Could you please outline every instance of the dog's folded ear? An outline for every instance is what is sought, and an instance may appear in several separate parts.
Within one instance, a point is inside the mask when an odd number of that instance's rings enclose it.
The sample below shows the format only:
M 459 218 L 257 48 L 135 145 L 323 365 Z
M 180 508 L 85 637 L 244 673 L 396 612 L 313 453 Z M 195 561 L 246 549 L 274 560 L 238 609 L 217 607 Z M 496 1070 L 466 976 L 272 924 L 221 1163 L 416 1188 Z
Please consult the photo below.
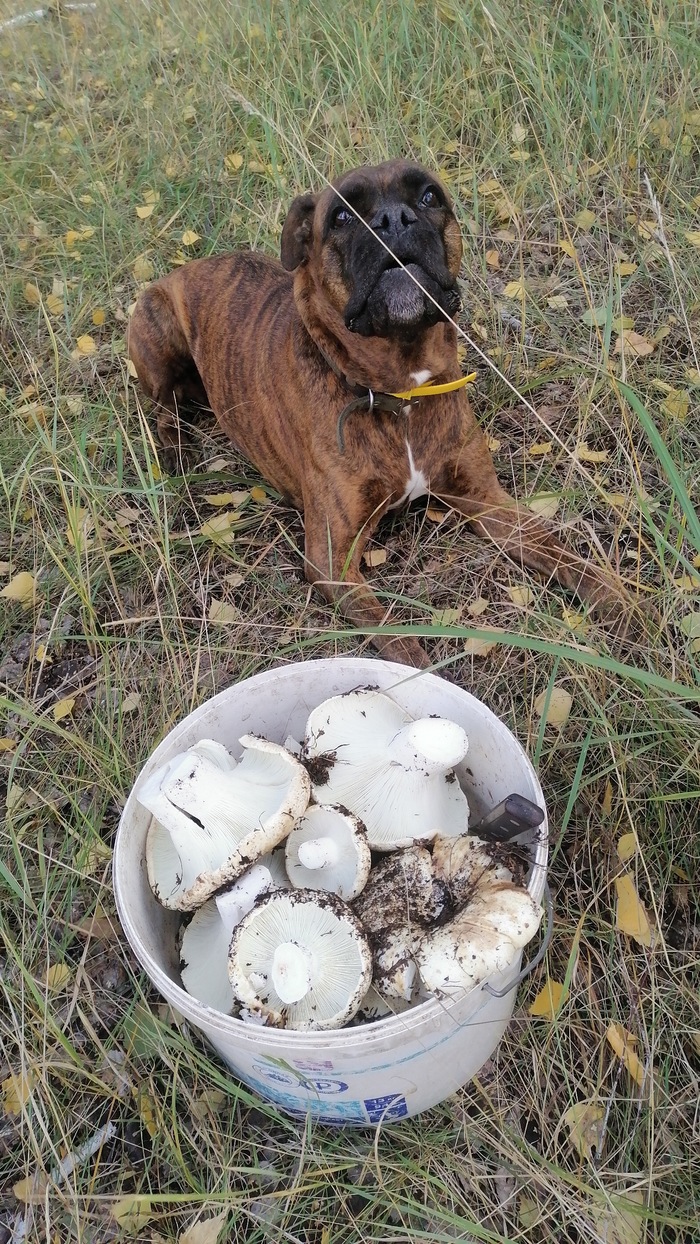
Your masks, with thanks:
M 292 271 L 308 258 L 308 254 L 312 231 L 312 220 L 318 197 L 314 194 L 303 194 L 294 199 L 285 220 L 281 237 L 281 260 L 284 268 L 288 271 Z

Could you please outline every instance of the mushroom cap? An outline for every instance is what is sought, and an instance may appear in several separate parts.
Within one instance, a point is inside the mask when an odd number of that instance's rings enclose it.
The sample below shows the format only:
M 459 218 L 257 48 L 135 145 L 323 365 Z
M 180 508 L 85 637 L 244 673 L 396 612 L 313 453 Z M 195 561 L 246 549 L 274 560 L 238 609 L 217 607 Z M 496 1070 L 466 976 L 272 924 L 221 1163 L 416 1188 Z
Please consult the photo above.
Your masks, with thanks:
M 224 769 L 221 745 L 205 740 L 169 762 L 149 778 L 137 792 L 137 798 L 155 816 L 147 834 L 146 857 L 149 881 L 157 899 L 167 907 L 189 911 L 199 906 L 217 890 L 230 884 L 249 866 L 281 842 L 309 803 L 310 779 L 301 763 L 280 745 L 247 734 L 239 740 L 245 751 L 238 764 L 229 756 L 229 767 Z
M 542 912 L 527 891 L 508 882 L 489 884 L 448 924 L 425 933 L 415 954 L 422 985 L 432 993 L 439 995 L 471 988 L 498 972 L 507 970 L 515 961 L 519 949 L 534 937 L 541 920 Z
M 416 925 L 420 927 L 433 923 L 442 913 L 445 899 L 445 890 L 443 884 L 435 881 L 431 855 L 425 847 L 414 846 L 385 857 L 374 866 L 363 891 L 353 904 L 353 910 L 369 934 L 373 936 L 387 929 L 406 928 Z
M 186 990 L 201 1002 L 226 1014 L 232 1013 L 234 999 L 228 974 L 228 952 L 233 929 L 254 905 L 259 896 L 277 888 L 272 872 L 263 864 L 257 864 L 248 870 L 227 890 L 220 891 L 194 913 L 190 922 L 184 929 L 180 953 L 182 982 Z
M 347 906 L 333 894 L 300 889 L 289 892 L 277 892 L 260 901 L 234 930 L 229 953 L 229 973 L 234 995 L 245 1008 L 262 1013 L 273 1024 L 304 1031 L 339 1028 L 356 1013 L 371 983 L 372 963 L 370 948 L 360 924 Z M 298 994 L 297 999 L 285 1002 L 275 987 L 275 981 L 289 999 Z M 302 994 L 298 982 L 306 973 L 306 989 Z
M 464 906 L 478 887 L 487 876 L 494 881 L 511 880 L 509 869 L 495 861 L 486 844 L 478 837 L 465 835 L 457 838 L 436 836 L 432 849 L 432 865 L 435 878 L 444 883 L 453 907 L 458 909 Z
M 467 832 L 469 806 L 452 770 L 467 752 L 467 737 L 457 724 L 437 717 L 416 721 L 389 697 L 377 691 L 361 690 L 330 698 L 313 710 L 307 722 L 303 758 L 312 776 L 313 797 L 318 802 L 341 804 L 362 820 L 366 827 L 370 848 L 379 851 L 390 851 L 434 838 L 436 834 L 455 835 Z
M 288 835 L 285 846 L 286 867 L 289 878 L 295 887 L 321 890 L 334 893 L 346 901 L 354 899 L 363 889 L 370 874 L 371 855 L 364 826 L 360 820 L 342 807 L 319 804 L 309 806 Z
M 418 974 L 416 955 L 421 938 L 420 930 L 404 927 L 385 930 L 370 939 L 374 962 L 373 986 L 380 996 L 412 1002 L 418 984 Z

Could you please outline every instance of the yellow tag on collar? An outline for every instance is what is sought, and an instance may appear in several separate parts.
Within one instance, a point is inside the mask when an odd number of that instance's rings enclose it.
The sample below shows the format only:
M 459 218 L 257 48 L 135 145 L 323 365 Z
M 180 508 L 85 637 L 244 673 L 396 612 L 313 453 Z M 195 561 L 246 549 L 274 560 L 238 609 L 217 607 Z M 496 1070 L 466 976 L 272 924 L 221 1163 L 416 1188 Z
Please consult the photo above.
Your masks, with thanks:
M 455 381 L 436 385 L 425 384 L 408 391 L 390 394 L 393 396 L 402 399 L 409 400 L 415 397 L 445 394 L 459 389 L 476 380 L 477 374 L 475 371 Z

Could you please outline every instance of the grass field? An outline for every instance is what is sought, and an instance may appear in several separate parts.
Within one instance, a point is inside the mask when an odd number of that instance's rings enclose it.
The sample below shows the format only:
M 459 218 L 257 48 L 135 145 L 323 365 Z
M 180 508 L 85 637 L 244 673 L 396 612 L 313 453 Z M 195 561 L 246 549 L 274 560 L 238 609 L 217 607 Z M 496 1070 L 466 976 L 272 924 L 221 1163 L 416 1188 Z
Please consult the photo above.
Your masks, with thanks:
M 198 1218 L 220 1216 L 221 1239 L 336 1244 L 452 1240 L 692 1244 L 700 1206 L 698 825 L 700 797 L 700 521 L 694 508 L 700 491 L 700 7 L 696 0 L 418 2 L 103 2 L 0 29 L 1 449 L 0 583 L 24 599 L 2 599 L 0 760 L 7 814 L 0 841 L 0 1241 L 176 1240 Z M 519 993 L 514 1020 L 496 1055 L 461 1093 L 417 1120 L 369 1134 L 297 1126 L 241 1089 L 150 989 L 115 926 L 109 860 L 120 809 L 140 764 L 176 720 L 215 691 L 279 661 L 366 649 L 303 582 L 299 516 L 283 507 L 210 424 L 201 427 L 201 461 L 185 476 L 167 477 L 125 361 L 125 323 L 141 286 L 185 259 L 244 244 L 275 253 L 289 199 L 351 165 L 407 153 L 439 168 L 454 193 L 464 234 L 464 366 L 479 370 L 474 399 L 504 484 L 537 505 L 654 606 L 622 646 L 566 598 L 505 561 L 454 517 L 415 507 L 381 526 L 375 544 L 387 561 L 368 573 L 397 624 L 413 627 L 456 681 L 473 690 L 516 732 L 536 764 L 551 809 L 555 933 L 547 964 Z M 649 917 L 649 937 L 615 929 L 621 875 Z M 535 701 L 554 686 L 569 691 L 572 709 L 561 728 L 544 722 Z M 567 988 L 555 1018 L 528 1013 L 547 976 Z M 62 1177 L 57 1163 L 100 1134 L 105 1143 Z

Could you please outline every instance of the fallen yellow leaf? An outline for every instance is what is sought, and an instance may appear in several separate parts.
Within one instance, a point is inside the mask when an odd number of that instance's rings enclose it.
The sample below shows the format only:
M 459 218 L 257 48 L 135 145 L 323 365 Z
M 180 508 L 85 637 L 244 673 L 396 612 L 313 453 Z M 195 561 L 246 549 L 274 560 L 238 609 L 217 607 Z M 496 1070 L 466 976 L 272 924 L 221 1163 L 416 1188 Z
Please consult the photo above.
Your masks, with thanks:
M 572 1145 L 582 1158 L 591 1159 L 594 1154 L 599 1158 L 602 1145 L 603 1135 L 602 1122 L 605 1116 L 605 1109 L 596 1102 L 584 1101 L 577 1103 L 564 1113 L 563 1120 L 569 1131 L 569 1138 Z
M 500 643 L 497 637 L 490 638 L 469 637 L 464 644 L 464 650 L 465 654 L 473 657 L 484 657 L 490 654 Z M 489 631 L 499 632 L 503 629 L 501 627 L 489 627 Z
M 607 461 L 608 457 L 608 450 L 593 450 L 589 449 L 586 441 L 581 441 L 576 444 L 574 453 L 576 458 L 581 461 L 591 463 L 601 463 Z
M 591 229 L 598 221 L 596 214 L 589 209 L 582 209 L 574 218 L 575 224 L 582 230 L 587 231 Z
M 615 343 L 614 350 L 614 354 L 621 354 L 623 349 L 628 350 L 633 355 L 637 357 L 644 357 L 652 353 L 656 347 L 654 342 L 633 330 L 624 330 L 617 338 Z
M 569 301 L 567 297 L 563 295 L 554 295 L 547 298 L 547 303 L 550 308 L 559 310 L 567 308 L 569 304 Z
M 46 974 L 46 985 L 48 990 L 52 992 L 57 992 L 64 988 L 71 977 L 71 972 L 69 967 L 63 963 L 57 963 L 48 967 Z
M 17 741 L 9 736 L 0 737 L 0 752 L 10 752 L 15 750 L 17 746 Z
M 64 308 L 64 303 L 63 298 L 53 293 L 48 293 L 45 300 L 46 306 L 50 314 L 57 316 L 63 312 Z
M 562 619 L 565 624 L 577 637 L 582 638 L 586 636 L 588 629 L 584 616 L 579 613 L 575 610 L 564 605 L 562 608 Z
M 0 592 L 0 597 L 19 602 L 25 607 L 30 607 L 34 601 L 36 593 L 36 580 L 29 572 L 23 571 L 17 573 Z
M 12 1192 L 17 1199 L 24 1204 L 38 1203 L 44 1197 L 48 1183 L 46 1176 L 39 1172 L 33 1174 L 19 1181 L 12 1186 Z
M 216 1244 L 222 1229 L 229 1216 L 229 1209 L 224 1209 L 217 1216 L 204 1219 L 200 1219 L 187 1228 L 178 1238 L 178 1244 Z
M 501 188 L 498 180 L 494 178 L 491 178 L 486 180 L 478 185 L 478 190 L 482 195 L 487 196 L 493 195 L 500 192 Z
M 387 559 L 387 553 L 386 549 L 381 549 L 380 548 L 367 550 L 363 555 L 363 560 L 368 567 L 375 567 L 384 564 Z
M 552 519 L 556 514 L 560 505 L 560 497 L 553 494 L 542 493 L 534 496 L 528 499 L 527 504 L 528 508 L 534 513 L 546 519 Z
M 508 594 L 513 604 L 519 607 L 527 607 L 533 603 L 534 599 L 534 593 L 528 586 L 522 585 L 516 585 L 507 588 Z
M 627 261 L 618 261 L 616 268 L 618 274 L 622 277 L 632 275 L 637 269 L 638 264 Z
M 224 156 L 224 162 L 225 166 L 229 171 L 234 172 L 239 171 L 243 164 L 243 156 L 238 153 L 234 152 Z
M 250 489 L 250 498 L 258 504 L 266 502 L 268 498 L 264 488 L 260 486 L 255 486 Z
M 53 716 L 55 721 L 59 722 L 72 714 L 76 701 L 75 697 L 69 696 L 63 698 L 55 703 L 53 707 Z
M 148 219 L 153 214 L 155 207 L 155 203 L 147 203 L 149 204 L 138 205 L 135 209 L 137 217 L 142 220 Z
M 684 233 L 686 239 L 692 246 L 700 248 L 700 231 L 688 231 Z
M 250 493 L 247 489 L 246 491 L 226 492 L 204 495 L 203 500 L 211 506 L 219 508 L 228 505 L 239 506 L 250 497 Z
M 34 283 L 26 282 L 24 289 L 24 294 L 26 300 L 30 306 L 36 306 L 40 304 L 41 300 L 41 294 L 39 289 Z
M 547 978 L 546 983 L 539 992 L 529 1008 L 529 1015 L 536 1017 L 542 1017 L 555 1020 L 565 1000 L 566 996 L 564 984 Z
M 601 805 L 601 812 L 605 817 L 609 817 L 612 811 L 613 793 L 612 785 L 609 778 L 606 783 L 603 799 Z
M 647 1076 L 645 1069 L 633 1047 L 637 1042 L 636 1038 L 619 1025 L 614 1023 L 609 1025 L 606 1034 L 606 1039 L 614 1051 L 622 1060 L 630 1075 L 640 1087 L 644 1086 Z
M 465 607 L 467 612 L 473 617 L 478 617 L 483 615 L 489 608 L 489 601 L 481 596 Z
M 135 279 L 139 282 L 145 282 L 151 280 L 155 271 L 153 263 L 143 255 L 135 260 L 132 271 Z
M 644 1214 L 625 1207 L 630 1205 L 644 1207 L 644 1197 L 641 1190 L 630 1190 L 619 1196 L 611 1197 L 606 1191 L 605 1204 L 589 1204 L 585 1211 L 592 1222 L 595 1238 L 608 1244 L 640 1244 L 645 1224 Z
M 12 1074 L 0 1084 L 0 1092 L 2 1096 L 2 1104 L 4 1112 L 11 1116 L 19 1115 L 31 1096 L 32 1091 L 38 1079 L 37 1073 L 31 1068 L 19 1073 Z
M 558 244 L 560 249 L 568 256 L 574 260 L 576 257 L 576 252 L 574 244 L 567 240 L 561 240 Z
M 501 441 L 497 439 L 490 436 L 487 436 L 486 440 L 489 451 L 493 453 L 497 453 L 501 447 Z
M 222 600 L 212 599 L 209 606 L 208 615 L 208 619 L 212 622 L 223 624 L 232 623 L 240 621 L 241 615 L 237 607 Z
M 89 356 L 97 352 L 97 346 L 93 337 L 88 334 L 82 334 L 77 340 L 76 345 L 78 353 L 82 356 Z
M 676 390 L 672 389 L 661 405 L 661 409 L 671 417 L 683 421 L 686 419 L 690 403 L 690 393 L 686 391 Z
M 495 270 L 500 267 L 500 258 L 498 250 L 494 249 L 488 249 L 485 254 L 485 259 L 487 266 Z
M 426 518 L 430 521 L 439 524 L 447 517 L 448 511 L 435 507 L 428 507 L 425 512 Z
M 200 235 L 194 231 L 190 230 L 186 230 L 182 235 L 181 240 L 183 245 L 187 246 L 191 246 L 200 240 Z
M 122 714 L 127 714 L 139 707 L 141 700 L 141 694 L 135 691 L 132 691 L 125 696 L 121 702 L 121 710 Z
M 545 442 L 541 442 L 535 443 L 529 446 L 527 452 L 533 456 L 543 456 L 550 453 L 552 449 L 552 441 L 547 441 Z
M 685 373 L 686 378 L 693 387 L 700 387 L 700 370 L 692 368 L 686 368 Z
M 156 204 L 159 200 L 160 196 L 159 193 L 152 189 L 145 189 L 143 196 L 144 203 L 149 204 Z
M 93 311 L 92 316 L 92 322 L 97 328 L 103 325 L 105 321 L 105 313 L 103 309 L 99 308 Z
M 621 837 L 617 842 L 616 847 L 618 856 L 623 863 L 626 862 L 636 854 L 637 848 L 637 838 L 635 832 L 629 832 Z
M 112 1206 L 112 1214 L 121 1227 L 131 1233 L 135 1233 L 142 1227 L 149 1222 L 152 1216 L 152 1202 L 148 1196 L 140 1195 L 132 1195 L 121 1199 Z
M 571 710 L 572 702 L 572 697 L 565 688 L 555 685 L 550 689 L 546 689 L 534 700 L 534 708 L 537 715 L 544 718 L 546 724 L 561 728 L 565 725 Z
M 215 515 L 200 527 L 200 534 L 211 539 L 216 543 L 223 544 L 233 543 L 235 536 L 232 525 L 241 515 L 236 511 L 228 511 Z
M 525 142 L 528 136 L 528 132 L 527 128 L 517 121 L 513 126 L 511 132 L 511 138 L 514 144 L 519 145 Z
M 503 294 L 506 298 L 518 300 L 525 300 L 526 292 L 524 283 L 519 280 L 509 282 L 504 288 Z
M 615 928 L 644 946 L 650 947 L 653 941 L 651 927 L 644 907 L 638 895 L 633 879 L 628 874 L 624 873 L 615 879 L 617 895 L 616 917 Z

